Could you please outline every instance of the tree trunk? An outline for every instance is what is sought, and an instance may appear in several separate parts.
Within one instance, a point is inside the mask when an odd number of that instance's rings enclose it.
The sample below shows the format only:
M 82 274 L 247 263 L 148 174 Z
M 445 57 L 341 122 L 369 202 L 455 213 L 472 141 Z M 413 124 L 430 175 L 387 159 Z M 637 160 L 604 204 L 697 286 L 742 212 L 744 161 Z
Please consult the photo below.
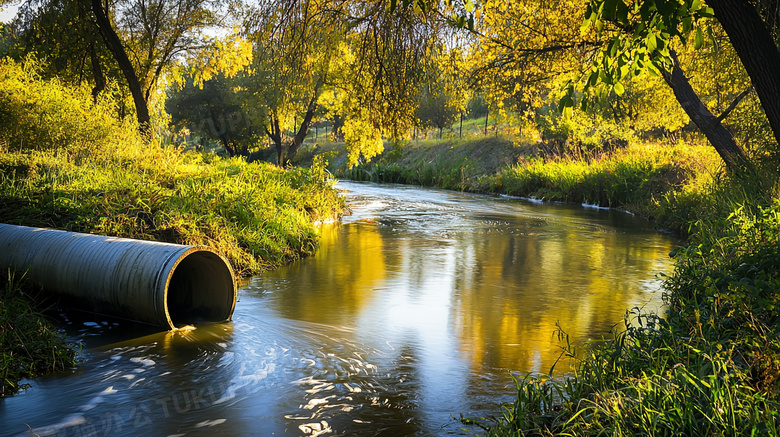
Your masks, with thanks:
M 235 149 L 231 147 L 230 143 L 227 138 L 224 134 L 219 134 L 218 137 L 222 143 L 227 153 L 228 157 L 232 157 L 236 155 Z
M 284 168 L 284 145 L 282 141 L 281 132 L 279 121 L 277 117 L 271 114 L 270 127 L 264 127 L 264 129 L 269 138 L 271 139 L 275 146 L 277 154 L 277 166 Z
M 135 104 L 140 131 L 145 134 L 150 134 L 151 120 L 146 100 L 134 68 L 125 50 L 121 40 L 112 25 L 106 11 L 101 4 L 101 0 L 92 0 L 92 10 L 104 41 L 116 60 L 127 82 Z
M 90 44 L 90 53 L 93 76 L 95 81 L 95 85 L 92 90 L 93 102 L 97 102 L 98 95 L 105 89 L 106 84 L 106 80 L 103 74 L 101 65 L 100 65 L 96 50 L 94 44 Z
M 754 6 L 746 0 L 708 0 L 707 4 L 713 8 L 716 17 L 723 27 L 728 36 L 731 43 L 750 77 L 773 132 L 775 138 L 780 144 L 780 74 L 780 54 L 773 38 Z
M 674 64 L 672 73 L 661 71 L 666 82 L 672 89 L 678 101 L 686 113 L 706 137 L 724 161 L 730 171 L 738 171 L 746 168 L 748 164 L 746 156 L 734 139 L 732 135 L 709 110 L 694 91 L 680 66 L 675 50 L 669 50 Z
M 288 149 L 288 154 L 287 159 L 290 160 L 296 156 L 305 138 L 308 134 L 311 123 L 317 107 L 317 103 L 319 86 L 315 90 L 315 94 L 312 98 L 307 106 L 307 110 L 299 130 L 293 138 L 289 148 Z

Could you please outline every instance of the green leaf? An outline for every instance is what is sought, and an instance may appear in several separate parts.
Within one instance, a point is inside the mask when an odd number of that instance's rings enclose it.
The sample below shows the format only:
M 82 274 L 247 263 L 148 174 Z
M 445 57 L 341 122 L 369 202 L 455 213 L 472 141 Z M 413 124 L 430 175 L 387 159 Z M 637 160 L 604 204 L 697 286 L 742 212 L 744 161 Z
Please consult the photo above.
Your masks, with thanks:
M 701 48 L 703 44 L 703 34 L 701 28 L 702 27 L 697 27 L 694 42 L 694 48 L 697 50 Z
M 616 11 L 617 5 L 620 0 L 605 0 L 602 7 L 602 14 L 605 19 L 610 20 L 614 20 L 616 17 Z
M 651 14 L 651 2 L 647 1 L 643 2 L 640 8 L 640 13 L 641 21 L 643 22 L 647 22 L 650 20 Z
M 688 32 L 692 29 L 693 22 L 692 17 L 688 16 L 683 18 L 682 22 L 683 28 L 683 33 L 687 33 Z
M 600 70 L 599 73 L 599 77 L 602 83 L 611 84 L 612 82 L 611 78 L 604 70 Z
M 656 3 L 656 7 L 659 13 L 663 16 L 669 18 L 673 17 L 676 10 L 676 1 L 660 1 Z
M 626 4 L 622 0 L 618 0 L 616 8 L 615 19 L 620 23 L 624 25 L 628 25 L 629 21 L 628 16 L 629 10 Z
M 621 96 L 623 95 L 625 91 L 624 86 L 620 83 L 618 82 L 613 85 L 613 89 L 615 93 L 619 96 Z
M 656 37 L 653 33 L 649 33 L 646 40 L 646 44 L 649 52 L 655 51 L 658 46 L 658 43 Z
M 565 94 L 561 99 L 558 104 L 558 111 L 564 114 L 567 107 L 570 111 L 573 106 L 574 102 L 572 96 L 569 94 Z
M 714 17 L 714 11 L 712 8 L 708 7 L 702 7 L 699 12 L 699 16 L 705 18 L 709 18 Z
M 595 71 L 590 74 L 590 75 L 587 82 L 588 86 L 595 86 L 598 81 L 599 75 L 597 71 Z
M 625 65 L 620 66 L 619 70 L 621 78 L 627 76 L 630 68 L 630 66 L 629 64 L 625 64 Z
M 695 11 L 699 9 L 701 5 L 701 1 L 699 0 L 693 0 L 692 4 L 690 8 L 691 11 Z
M 618 38 L 615 38 L 610 42 L 608 50 L 609 56 L 614 57 L 616 54 L 619 46 L 619 42 Z
M 660 72 L 657 68 L 656 66 L 651 63 L 648 63 L 647 66 L 647 71 L 653 76 L 660 76 Z

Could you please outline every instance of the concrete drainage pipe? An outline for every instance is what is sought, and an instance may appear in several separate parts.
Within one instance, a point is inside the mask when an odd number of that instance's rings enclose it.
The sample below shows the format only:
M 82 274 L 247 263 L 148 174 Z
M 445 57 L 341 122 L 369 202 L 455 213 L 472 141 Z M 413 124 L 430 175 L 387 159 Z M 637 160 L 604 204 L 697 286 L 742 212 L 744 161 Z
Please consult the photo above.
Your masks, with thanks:
M 208 247 L 189 246 L 10 225 L 0 223 L 0 270 L 5 271 L 9 268 L 21 274 L 26 272 L 26 278 L 44 289 L 67 298 L 77 308 L 173 329 L 198 322 L 216 322 L 229 320 L 234 310 L 236 299 L 236 284 L 233 270 L 225 259 Z

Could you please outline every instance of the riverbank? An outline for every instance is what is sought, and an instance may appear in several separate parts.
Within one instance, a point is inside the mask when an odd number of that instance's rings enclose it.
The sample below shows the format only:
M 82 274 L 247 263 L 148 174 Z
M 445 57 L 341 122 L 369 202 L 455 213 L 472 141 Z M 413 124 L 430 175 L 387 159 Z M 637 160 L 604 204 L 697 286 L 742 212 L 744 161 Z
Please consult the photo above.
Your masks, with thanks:
M 23 65 L 3 60 L 0 66 L 0 222 L 13 224 L 191 245 L 209 245 L 229 260 L 237 274 L 244 276 L 261 272 L 314 253 L 319 240 L 317 222 L 337 220 L 343 211 L 343 201 L 322 165 L 285 171 L 267 163 L 248 164 L 240 159 L 225 159 L 215 155 L 184 151 L 179 147 L 142 138 L 133 122 L 114 119 L 117 104 L 108 97 L 94 102 L 88 87 L 71 88 L 54 81 L 37 79 L 34 65 Z M 3 380 L 3 394 L 11 394 L 18 389 L 19 378 L 39 375 L 40 371 L 26 372 L 10 365 L 18 338 L 11 335 L 23 305 L 16 305 L 21 298 L 35 308 L 27 293 L 10 293 L 0 300 L 2 311 L 7 312 L 0 335 L 7 343 L 1 344 L 4 368 L 9 369 Z M 30 313 L 35 322 L 49 330 L 52 326 L 38 313 Z M 34 344 L 38 337 L 30 337 L 20 344 Z M 63 347 L 61 343 L 47 348 L 50 353 Z M 14 283 L 8 286 L 16 289 L 22 285 Z
M 66 343 L 63 335 L 54 328 L 44 313 L 40 310 L 45 304 L 22 288 L 19 281 L 14 279 L 9 273 L 0 282 L 0 350 L 2 350 L 2 360 L 0 364 L 0 376 L 2 380 L 0 387 L 0 398 L 8 396 L 28 387 L 28 384 L 20 384 L 20 380 L 58 371 L 65 371 L 75 367 L 78 347 Z
M 528 145 L 514 146 L 508 141 L 487 139 L 456 142 L 411 143 L 385 153 L 379 160 L 350 169 L 332 168 L 337 175 L 351 179 L 406 183 L 600 205 L 624 209 L 648 217 L 664 229 L 676 231 L 688 236 L 687 246 L 669 254 L 676 259 L 676 271 L 665 280 L 665 301 L 670 305 L 666 317 L 633 311 L 627 313 L 625 326 L 615 330 L 613 338 L 589 344 L 584 350 L 575 351 L 566 340 L 565 332 L 558 333 L 563 345 L 561 359 L 573 361 L 574 374 L 562 379 L 552 371 L 524 376 L 517 379 L 517 399 L 495 418 L 463 419 L 464 424 L 481 426 L 489 436 L 534 435 L 778 435 L 780 403 L 780 320 L 776 308 L 780 298 L 780 209 L 776 173 L 772 170 L 735 178 L 724 174 L 716 155 L 707 146 L 629 145 L 625 148 L 584 156 L 558 156 Z
M 648 218 L 664 230 L 686 234 L 689 222 L 698 218 L 701 210 L 712 207 L 709 193 L 722 172 L 718 155 L 709 146 L 677 144 L 630 144 L 618 149 L 594 151 L 586 155 L 560 154 L 538 142 L 515 142 L 511 137 L 493 137 L 478 137 L 461 140 L 412 141 L 400 147 L 391 147 L 371 162 L 348 168 L 344 154 L 322 148 L 332 156 L 330 169 L 337 177 L 354 180 L 432 186 L 454 190 L 509 195 L 551 201 L 581 203 L 625 210 Z

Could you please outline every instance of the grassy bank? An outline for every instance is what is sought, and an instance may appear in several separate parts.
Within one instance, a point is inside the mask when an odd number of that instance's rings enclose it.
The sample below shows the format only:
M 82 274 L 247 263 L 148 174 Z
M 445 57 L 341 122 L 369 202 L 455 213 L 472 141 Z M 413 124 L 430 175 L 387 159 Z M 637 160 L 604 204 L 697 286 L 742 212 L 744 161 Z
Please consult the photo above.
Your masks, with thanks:
M 587 156 L 553 155 L 540 144 L 516 144 L 504 137 L 485 137 L 465 140 L 442 140 L 410 143 L 398 148 L 390 148 L 377 160 L 347 169 L 345 161 L 334 158 L 332 171 L 339 177 L 356 180 L 435 186 L 448 189 L 503 194 L 547 200 L 593 204 L 627 210 L 649 218 L 665 229 L 687 232 L 687 223 L 697 217 L 710 201 L 709 193 L 721 174 L 719 158 L 709 146 L 634 144 L 616 150 L 595 152 Z
M 12 274 L 8 273 L 0 278 L 0 352 L 0 375 L 2 379 L 0 386 L 0 398 L 12 395 L 27 387 L 19 383 L 22 378 L 30 378 L 54 371 L 60 371 L 72 368 L 76 365 L 76 349 L 65 342 L 64 335 L 56 330 L 45 316 L 32 304 L 36 299 L 25 293 L 20 286 L 20 281 L 16 280 Z
M 3 59 L 0 63 L 0 222 L 193 245 L 209 245 L 227 258 L 239 275 L 254 274 L 313 253 L 319 241 L 317 222 L 338 219 L 344 205 L 322 163 L 307 169 L 283 170 L 264 163 L 249 164 L 239 159 L 224 159 L 212 154 L 201 154 L 142 138 L 132 120 L 119 121 L 116 117 L 119 105 L 108 93 L 94 102 L 88 87 L 74 88 L 55 81 L 38 79 L 35 61 L 19 64 Z M 18 322 L 17 313 L 25 308 L 17 300 L 3 299 L 0 311 L 9 312 L 9 328 Z M 26 374 L 11 372 L 5 379 L 13 383 Z M 2 348 L 3 360 L 9 359 L 10 351 Z M 21 344 L 39 341 L 31 337 Z
M 230 160 L 179 152 L 173 149 L 150 148 L 143 156 L 73 162 L 67 153 L 59 151 L 4 151 L 0 159 L 0 221 L 13 224 L 48 227 L 73 231 L 194 245 L 210 245 L 229 259 L 237 272 L 243 275 L 256 273 L 313 253 L 319 240 L 315 222 L 337 218 L 341 210 L 341 200 L 323 175 L 317 176 L 314 170 L 300 169 L 285 171 L 268 164 L 247 164 L 240 160 Z
M 667 316 L 629 312 L 624 325 L 609 339 L 588 344 L 583 350 L 575 351 L 563 340 L 562 358 L 573 360 L 574 374 L 562 377 L 553 373 L 525 375 L 517 379 L 517 398 L 494 418 L 464 419 L 465 424 L 481 426 L 488 436 L 557 435 L 777 435 L 780 427 L 780 317 L 776 308 L 780 300 L 780 204 L 774 171 L 733 178 L 723 174 L 717 155 L 707 146 L 631 145 L 621 149 L 578 157 L 553 155 L 530 145 L 517 147 L 506 141 L 496 149 L 486 138 L 480 142 L 434 142 L 387 152 L 378 162 L 338 171 L 342 176 L 356 179 L 437 186 L 453 189 L 501 193 L 550 200 L 587 203 L 626 209 L 655 220 L 661 228 L 679 230 L 688 236 L 688 246 L 672 253 L 676 260 L 676 271 L 665 280 L 665 299 L 670 308 Z M 487 162 L 506 161 L 503 165 L 487 164 L 478 158 L 480 146 L 495 152 Z

